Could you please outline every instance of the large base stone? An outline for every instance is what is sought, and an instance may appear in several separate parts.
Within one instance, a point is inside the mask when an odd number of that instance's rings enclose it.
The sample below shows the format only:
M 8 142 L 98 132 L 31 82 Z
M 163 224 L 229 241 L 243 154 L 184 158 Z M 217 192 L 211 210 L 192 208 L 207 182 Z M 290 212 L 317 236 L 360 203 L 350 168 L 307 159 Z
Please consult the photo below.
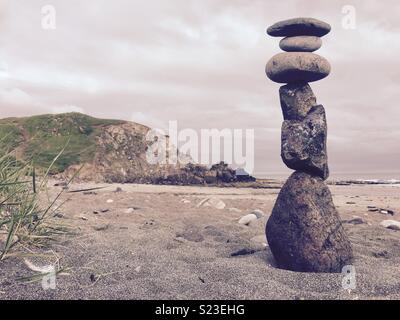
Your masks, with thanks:
M 351 264 L 353 257 L 351 245 L 342 226 L 339 215 L 334 206 L 330 191 L 321 178 L 315 177 L 302 172 L 295 172 L 288 180 L 282 189 L 279 195 L 271 216 L 268 221 L 266 228 L 267 239 L 272 253 L 276 260 L 278 267 L 289 270 L 301 272 L 341 272 L 344 266 Z

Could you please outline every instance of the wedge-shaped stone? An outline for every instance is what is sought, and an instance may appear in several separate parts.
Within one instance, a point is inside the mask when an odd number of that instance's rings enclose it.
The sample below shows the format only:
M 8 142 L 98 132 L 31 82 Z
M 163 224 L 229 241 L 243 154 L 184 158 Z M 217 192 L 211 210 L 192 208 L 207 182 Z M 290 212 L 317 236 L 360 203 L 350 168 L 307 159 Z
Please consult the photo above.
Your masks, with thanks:
M 353 257 L 351 245 L 346 235 L 337 212 L 333 203 L 331 193 L 321 178 L 301 172 L 295 172 L 288 180 L 281 190 L 266 226 L 266 234 L 270 249 L 277 263 L 278 267 L 289 270 L 301 272 L 341 272 L 344 266 L 351 264 Z

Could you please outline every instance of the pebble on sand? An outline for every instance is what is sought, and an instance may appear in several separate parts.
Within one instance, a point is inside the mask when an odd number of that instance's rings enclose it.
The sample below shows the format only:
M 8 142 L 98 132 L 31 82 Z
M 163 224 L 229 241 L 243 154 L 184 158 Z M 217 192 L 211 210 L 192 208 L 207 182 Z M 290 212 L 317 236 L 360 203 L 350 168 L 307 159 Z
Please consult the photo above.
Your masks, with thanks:
M 386 228 L 398 231 L 400 231 L 400 223 L 399 221 L 391 220 L 385 220 L 380 223 L 381 226 Z
M 94 226 L 93 229 L 97 231 L 102 231 L 106 230 L 111 226 L 108 224 L 100 224 L 102 225 Z
M 239 256 L 248 255 L 254 254 L 256 251 L 257 250 L 246 248 L 239 250 L 232 253 L 231 252 L 231 257 L 235 257 Z
M 226 204 L 221 200 L 217 198 L 206 198 L 204 199 L 198 203 L 197 207 L 212 207 L 216 209 L 221 210 L 225 208 L 226 206 Z
M 358 216 L 353 216 L 353 218 L 347 221 L 345 221 L 349 224 L 357 225 L 361 224 L 365 224 L 366 223 L 364 219 Z
M 251 213 L 257 216 L 258 219 L 262 218 L 265 214 L 264 213 L 262 210 L 258 209 L 253 209 Z
M 257 215 L 256 215 L 252 213 L 247 215 L 246 215 L 241 218 L 240 218 L 238 223 L 244 225 L 249 225 L 251 221 L 257 220 L 258 219 Z
M 265 235 L 263 234 L 261 235 L 255 236 L 250 239 L 250 241 L 254 242 L 255 243 L 260 244 L 265 247 L 269 246 L 267 244 L 267 240 Z

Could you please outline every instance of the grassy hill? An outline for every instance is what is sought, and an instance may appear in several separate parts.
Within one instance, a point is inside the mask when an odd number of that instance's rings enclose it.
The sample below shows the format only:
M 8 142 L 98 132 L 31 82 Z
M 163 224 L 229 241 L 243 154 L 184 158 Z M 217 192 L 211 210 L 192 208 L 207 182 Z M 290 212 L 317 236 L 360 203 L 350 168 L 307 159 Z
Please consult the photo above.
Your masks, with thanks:
M 12 118 L 0 119 L 0 151 L 13 150 L 19 162 L 33 162 L 35 168 L 43 171 L 47 169 L 59 153 L 63 151 L 50 172 L 64 178 L 74 176 L 79 169 L 78 177 L 83 180 L 103 182 L 138 183 L 177 184 L 210 184 L 221 182 L 229 182 L 242 181 L 243 177 L 236 176 L 235 170 L 230 169 L 227 165 L 222 163 L 209 168 L 199 165 L 151 164 L 147 159 L 146 153 L 153 142 L 146 139 L 146 135 L 151 128 L 129 121 L 99 119 L 78 113 L 67 113 L 54 115 L 43 115 L 21 118 Z
M 47 168 L 60 151 L 65 147 L 65 150 L 53 168 L 52 173 L 58 173 L 62 172 L 71 165 L 89 162 L 94 159 L 96 152 L 96 140 L 100 135 L 103 128 L 112 125 L 117 125 L 127 123 L 124 121 L 99 119 L 78 113 L 65 113 L 67 114 L 49 115 L 51 114 L 20 118 L 8 118 L 0 120 L 0 149 L 16 149 L 18 157 L 23 160 L 33 160 L 35 164 L 38 168 Z

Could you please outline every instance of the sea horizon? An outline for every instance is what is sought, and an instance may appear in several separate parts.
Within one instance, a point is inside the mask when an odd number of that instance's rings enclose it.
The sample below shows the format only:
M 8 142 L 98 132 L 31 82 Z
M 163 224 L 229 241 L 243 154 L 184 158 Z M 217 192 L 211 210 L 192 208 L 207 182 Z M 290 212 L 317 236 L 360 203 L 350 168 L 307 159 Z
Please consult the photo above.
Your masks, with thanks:
M 396 180 L 400 181 L 400 172 L 331 172 L 330 177 L 329 175 L 328 181 L 335 181 L 358 180 L 374 180 L 372 181 L 378 180 L 387 181 Z M 258 179 L 286 180 L 290 176 L 291 172 L 279 173 L 275 173 L 265 172 L 263 173 L 254 173 L 254 176 Z

